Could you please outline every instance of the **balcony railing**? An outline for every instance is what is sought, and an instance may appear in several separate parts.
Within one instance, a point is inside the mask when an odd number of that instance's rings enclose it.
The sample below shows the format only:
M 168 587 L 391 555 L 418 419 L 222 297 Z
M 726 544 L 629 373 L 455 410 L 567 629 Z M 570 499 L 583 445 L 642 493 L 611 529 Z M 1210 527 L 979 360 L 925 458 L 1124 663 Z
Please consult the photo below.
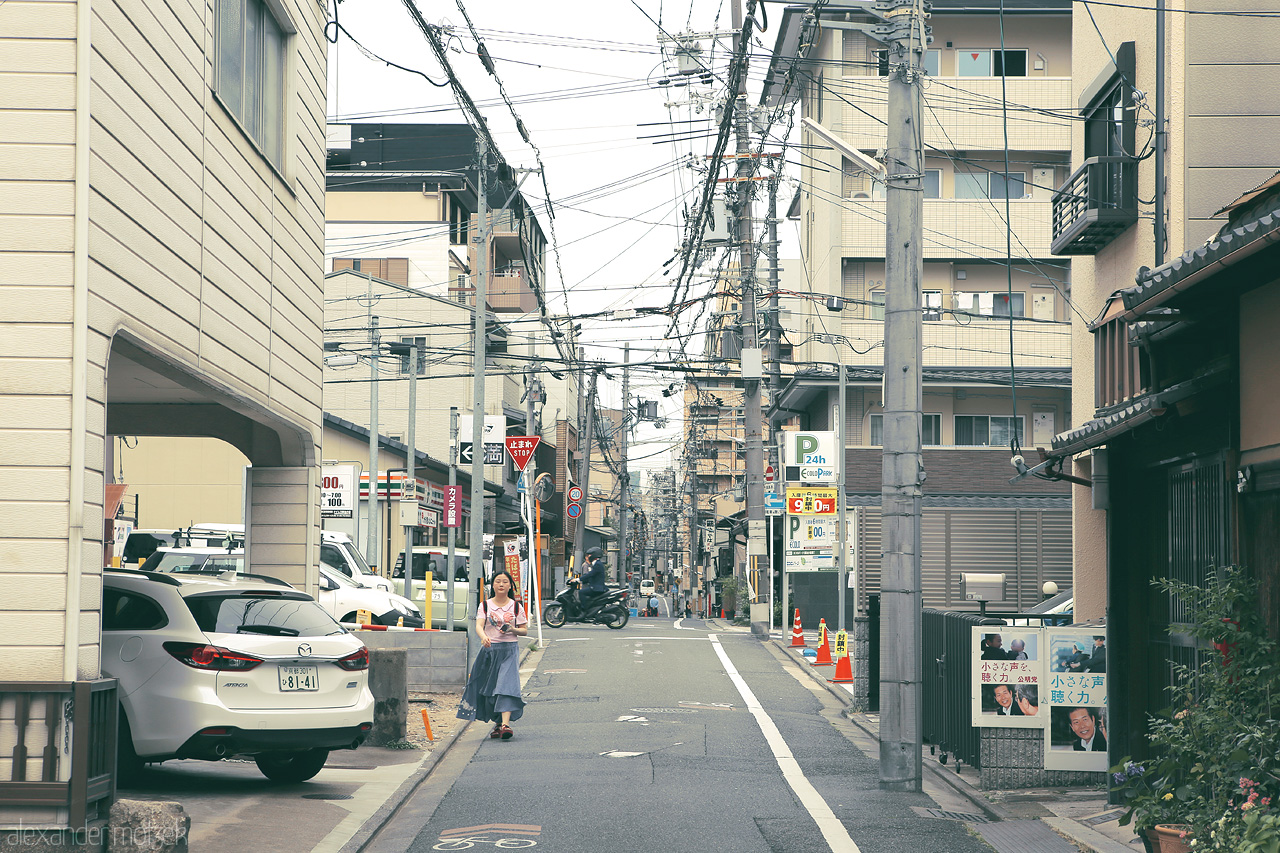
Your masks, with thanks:
M 1052 253 L 1060 255 L 1094 255 L 1137 221 L 1137 176 L 1138 164 L 1133 158 L 1124 156 L 1100 156 L 1087 159 L 1053 195 L 1053 232 Z
M 116 679 L 70 682 L 0 682 L 0 740 L 12 746 L 0 758 L 0 768 L 7 769 L 7 780 L 0 776 L 0 815 L 15 808 L 29 821 L 34 814 L 48 815 L 35 823 L 65 823 L 66 829 L 81 830 L 94 821 L 105 819 L 115 794 L 115 770 L 118 702 Z

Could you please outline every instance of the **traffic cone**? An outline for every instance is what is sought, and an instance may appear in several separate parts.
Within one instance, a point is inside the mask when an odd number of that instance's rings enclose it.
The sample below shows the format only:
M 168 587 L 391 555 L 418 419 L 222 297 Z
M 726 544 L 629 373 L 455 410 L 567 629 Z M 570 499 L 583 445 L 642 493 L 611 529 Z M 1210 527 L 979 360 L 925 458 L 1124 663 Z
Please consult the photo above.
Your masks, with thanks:
M 800 616 L 800 610 L 796 608 L 790 647 L 806 647 L 806 643 L 804 638 Z
M 836 668 L 834 677 L 828 680 L 832 683 L 842 684 L 849 683 L 853 683 L 850 658 L 846 653 L 836 663 Z
M 831 656 L 827 633 L 824 619 L 820 621 L 820 643 L 817 649 L 817 654 L 811 665 L 816 666 L 833 664 L 834 662 Z

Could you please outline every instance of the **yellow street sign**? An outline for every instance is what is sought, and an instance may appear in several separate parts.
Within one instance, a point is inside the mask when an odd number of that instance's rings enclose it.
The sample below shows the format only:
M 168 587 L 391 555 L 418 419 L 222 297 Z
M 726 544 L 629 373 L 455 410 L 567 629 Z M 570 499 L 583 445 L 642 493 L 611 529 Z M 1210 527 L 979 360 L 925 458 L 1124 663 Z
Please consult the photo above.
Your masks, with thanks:
M 818 515 L 835 514 L 837 510 L 837 490 L 833 488 L 818 488 L 788 487 L 786 493 L 786 510 L 789 515 Z

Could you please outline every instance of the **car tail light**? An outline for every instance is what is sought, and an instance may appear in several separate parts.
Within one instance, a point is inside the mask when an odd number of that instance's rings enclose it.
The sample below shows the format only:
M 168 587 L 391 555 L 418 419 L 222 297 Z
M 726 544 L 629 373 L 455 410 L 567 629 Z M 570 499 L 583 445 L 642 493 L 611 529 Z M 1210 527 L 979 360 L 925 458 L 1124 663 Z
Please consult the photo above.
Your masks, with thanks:
M 166 642 L 163 647 L 172 656 L 183 664 L 196 669 L 214 671 L 246 671 L 254 668 L 264 661 L 260 658 L 231 651 L 227 649 L 206 644 L 174 642 Z
M 343 669 L 349 671 L 359 671 L 368 669 L 369 665 L 369 654 L 368 649 L 362 647 L 359 651 L 338 660 L 337 663 Z

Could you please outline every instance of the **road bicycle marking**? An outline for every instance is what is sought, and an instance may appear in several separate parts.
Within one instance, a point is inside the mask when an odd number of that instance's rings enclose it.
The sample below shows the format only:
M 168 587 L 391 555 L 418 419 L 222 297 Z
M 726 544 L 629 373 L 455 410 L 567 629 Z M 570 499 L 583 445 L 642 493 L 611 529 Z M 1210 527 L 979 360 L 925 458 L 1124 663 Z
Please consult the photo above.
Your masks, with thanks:
M 860 849 L 849 835 L 847 830 L 804 774 L 774 722 L 757 700 L 752 690 L 733 665 L 717 636 L 711 635 L 711 642 L 726 671 L 760 728 L 786 780 L 802 804 L 817 824 L 832 853 L 861 853 Z

